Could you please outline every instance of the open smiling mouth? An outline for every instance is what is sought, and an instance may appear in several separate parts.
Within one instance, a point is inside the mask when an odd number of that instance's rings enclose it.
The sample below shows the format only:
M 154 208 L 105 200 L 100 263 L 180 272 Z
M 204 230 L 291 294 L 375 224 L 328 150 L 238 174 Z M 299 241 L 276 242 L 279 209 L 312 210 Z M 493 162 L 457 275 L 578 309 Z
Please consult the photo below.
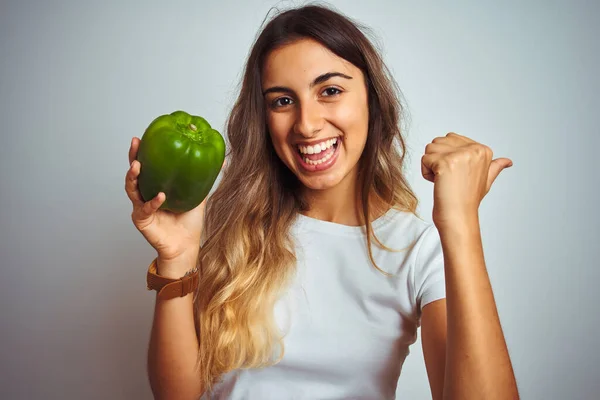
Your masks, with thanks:
M 301 167 L 307 171 L 322 171 L 331 167 L 335 162 L 339 153 L 341 139 L 340 137 L 336 137 L 311 146 L 303 145 L 295 145 L 296 150 L 295 153 Z

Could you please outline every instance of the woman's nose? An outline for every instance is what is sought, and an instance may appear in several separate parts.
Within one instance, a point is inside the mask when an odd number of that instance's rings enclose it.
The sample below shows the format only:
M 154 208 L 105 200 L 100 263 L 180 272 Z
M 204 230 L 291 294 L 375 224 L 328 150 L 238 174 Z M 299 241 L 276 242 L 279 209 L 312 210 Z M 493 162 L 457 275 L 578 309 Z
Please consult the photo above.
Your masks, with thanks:
M 321 108 L 319 104 L 309 104 L 305 103 L 298 107 L 297 118 L 294 128 L 295 132 L 296 133 L 305 137 L 312 137 L 323 129 L 324 119 Z

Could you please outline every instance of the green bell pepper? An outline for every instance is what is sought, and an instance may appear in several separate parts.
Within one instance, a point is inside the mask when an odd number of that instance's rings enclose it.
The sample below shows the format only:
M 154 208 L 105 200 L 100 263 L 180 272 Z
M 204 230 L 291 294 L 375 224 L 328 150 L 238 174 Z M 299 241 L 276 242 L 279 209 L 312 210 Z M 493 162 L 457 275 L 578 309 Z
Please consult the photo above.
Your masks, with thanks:
M 144 201 L 152 200 L 161 190 L 167 196 L 160 208 L 177 213 L 189 211 L 199 205 L 209 193 L 223 164 L 225 155 L 225 141 L 219 132 L 213 129 L 205 119 L 199 116 L 191 115 L 183 111 L 176 111 L 172 113 L 160 116 L 153 120 L 143 134 L 138 150 L 137 159 L 142 165 L 138 179 L 138 187 Z

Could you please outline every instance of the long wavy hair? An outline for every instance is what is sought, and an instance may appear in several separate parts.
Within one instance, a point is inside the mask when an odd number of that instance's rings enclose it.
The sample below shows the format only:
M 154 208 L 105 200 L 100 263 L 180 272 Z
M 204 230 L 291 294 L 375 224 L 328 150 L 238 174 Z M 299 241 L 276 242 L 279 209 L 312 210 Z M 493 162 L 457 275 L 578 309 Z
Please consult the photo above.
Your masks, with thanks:
M 284 356 L 283 342 L 273 315 L 274 305 L 287 286 L 295 270 L 294 244 L 289 231 L 298 214 L 309 207 L 302 197 L 300 182 L 278 157 L 271 142 L 266 123 L 266 108 L 261 89 L 261 69 L 270 51 L 299 39 L 308 38 L 315 40 L 362 71 L 366 79 L 369 112 L 368 135 L 364 151 L 359 162 L 359 193 L 360 215 L 364 218 L 370 258 L 376 268 L 371 251 L 372 238 L 385 248 L 374 236 L 371 224 L 374 206 L 373 199 L 385 206 L 416 213 L 418 201 L 403 174 L 405 147 L 400 125 L 403 109 L 399 100 L 400 92 L 378 52 L 364 32 L 365 28 L 331 8 L 314 4 L 279 12 L 267 22 L 251 49 L 244 72 L 240 92 L 227 121 L 226 131 L 229 142 L 228 163 L 223 169 L 221 182 L 207 202 L 204 226 L 204 241 L 199 256 L 200 280 L 195 299 L 196 328 L 199 339 L 198 366 L 205 390 L 211 390 L 222 374 L 235 369 L 267 366 L 278 362 Z

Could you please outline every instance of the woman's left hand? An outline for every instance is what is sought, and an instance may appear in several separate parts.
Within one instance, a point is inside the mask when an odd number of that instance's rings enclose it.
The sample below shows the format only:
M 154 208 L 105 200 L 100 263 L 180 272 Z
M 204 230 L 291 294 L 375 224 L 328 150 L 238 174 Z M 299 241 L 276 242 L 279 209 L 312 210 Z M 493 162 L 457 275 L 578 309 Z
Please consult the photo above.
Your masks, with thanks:
M 433 221 L 437 228 L 458 224 L 470 219 L 477 218 L 479 206 L 481 202 L 502 170 L 512 166 L 512 161 L 507 158 L 493 159 L 493 151 L 487 146 L 455 133 L 449 133 L 444 137 L 438 137 L 426 146 L 425 153 L 421 159 L 422 173 L 424 178 L 434 183 L 434 194 Z

